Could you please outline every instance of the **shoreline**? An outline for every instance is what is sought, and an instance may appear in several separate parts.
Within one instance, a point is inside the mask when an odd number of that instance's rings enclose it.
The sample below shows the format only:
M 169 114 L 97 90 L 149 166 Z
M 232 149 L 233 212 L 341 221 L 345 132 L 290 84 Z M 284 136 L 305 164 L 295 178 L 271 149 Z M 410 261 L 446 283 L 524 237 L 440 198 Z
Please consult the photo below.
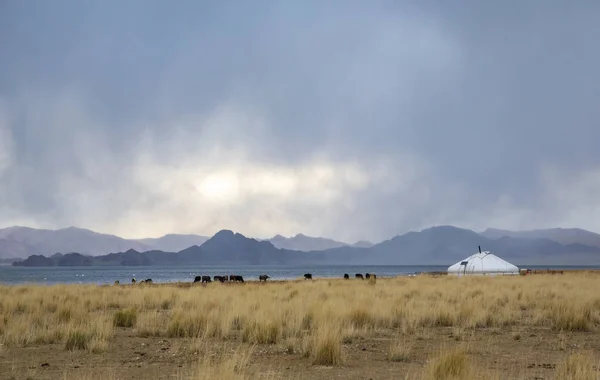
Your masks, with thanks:
M 129 282 L 120 282 L 118 285 L 113 282 L 105 282 L 101 283 L 91 282 L 44 282 L 40 281 L 20 282 L 4 282 L 0 281 L 0 286 L 8 286 L 6 287 L 21 286 L 49 287 L 56 286 L 87 286 L 108 287 L 119 286 L 123 287 L 144 286 L 174 286 L 180 288 L 185 288 L 195 286 L 207 286 L 215 283 L 227 286 L 231 286 L 247 284 L 259 284 L 263 283 L 284 284 L 315 281 L 339 281 L 352 283 L 360 281 L 364 282 L 405 278 L 430 277 L 434 278 L 439 277 L 455 277 L 459 278 L 470 277 L 505 277 L 558 276 L 577 273 L 599 275 L 600 273 L 600 268 L 598 269 L 583 269 L 543 270 L 537 269 L 525 274 L 525 269 L 522 268 L 519 275 L 470 275 L 458 277 L 456 276 L 449 276 L 447 272 L 437 271 L 427 271 L 416 273 L 381 276 L 376 274 L 376 279 L 358 279 L 354 277 L 346 278 L 334 276 L 313 277 L 310 281 L 302 277 L 288 278 L 283 279 L 279 278 L 274 279 L 270 278 L 266 281 L 261 281 L 257 278 L 245 278 L 243 283 L 231 281 L 220 282 L 212 280 L 212 275 L 210 283 L 195 283 L 192 278 L 188 281 L 153 281 L 150 283 L 143 283 L 141 278 L 134 283 Z

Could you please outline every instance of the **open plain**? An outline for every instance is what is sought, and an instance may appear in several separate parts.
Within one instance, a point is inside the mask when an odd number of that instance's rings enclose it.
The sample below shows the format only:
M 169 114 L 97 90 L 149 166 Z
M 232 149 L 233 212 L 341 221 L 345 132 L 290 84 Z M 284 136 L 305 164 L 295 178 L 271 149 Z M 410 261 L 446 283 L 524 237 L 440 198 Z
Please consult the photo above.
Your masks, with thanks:
M 419 276 L 364 280 L 323 279 L 260 283 L 148 284 L 103 286 L 79 285 L 41 286 L 0 286 L 0 379 L 9 379 L 409 379 L 600 379 L 600 274 L 592 272 L 566 272 L 561 274 L 502 277 L 477 277 Z

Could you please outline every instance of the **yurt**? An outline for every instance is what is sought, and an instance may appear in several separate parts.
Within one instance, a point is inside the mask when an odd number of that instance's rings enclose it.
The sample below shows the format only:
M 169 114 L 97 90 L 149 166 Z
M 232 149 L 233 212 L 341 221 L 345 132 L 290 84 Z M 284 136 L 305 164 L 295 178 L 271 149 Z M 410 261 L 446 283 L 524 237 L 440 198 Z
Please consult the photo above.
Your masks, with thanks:
M 483 251 L 483 253 L 479 247 L 479 252 L 463 260 L 452 265 L 448 269 L 448 275 L 455 275 L 459 276 L 468 275 L 518 275 L 519 271 L 518 267 L 504 260 L 488 251 Z

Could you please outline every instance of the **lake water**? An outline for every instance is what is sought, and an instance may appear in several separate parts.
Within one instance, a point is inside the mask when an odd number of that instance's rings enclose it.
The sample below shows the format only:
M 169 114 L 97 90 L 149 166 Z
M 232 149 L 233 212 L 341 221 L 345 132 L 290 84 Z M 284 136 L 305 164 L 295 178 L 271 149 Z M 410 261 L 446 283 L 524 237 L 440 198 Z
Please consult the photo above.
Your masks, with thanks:
M 243 276 L 246 281 L 257 281 L 260 274 L 268 274 L 272 280 L 285 280 L 302 278 L 304 273 L 312 273 L 313 278 L 342 278 L 344 273 L 348 273 L 352 277 L 357 273 L 375 273 L 379 277 L 387 277 L 407 275 L 417 272 L 446 271 L 448 266 L 311 266 L 211 266 L 191 265 L 186 266 L 112 267 L 22 267 L 0 266 L 0 284 L 14 284 L 33 283 L 46 284 L 75 283 L 112 284 L 116 279 L 123 283 L 129 283 L 133 277 L 139 280 L 150 278 L 156 283 L 177 282 L 190 282 L 198 275 L 229 275 L 234 274 Z M 542 269 L 599 269 L 599 267 L 571 266 L 520 266 L 521 268 Z

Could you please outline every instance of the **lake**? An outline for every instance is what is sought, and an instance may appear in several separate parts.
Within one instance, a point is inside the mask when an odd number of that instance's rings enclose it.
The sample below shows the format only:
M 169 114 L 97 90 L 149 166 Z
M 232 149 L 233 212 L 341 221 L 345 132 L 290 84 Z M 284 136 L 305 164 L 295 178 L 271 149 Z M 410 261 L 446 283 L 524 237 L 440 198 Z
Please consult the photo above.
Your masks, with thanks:
M 122 283 L 130 283 L 132 278 L 139 280 L 150 278 L 156 283 L 179 282 L 191 282 L 197 275 L 229 275 L 234 274 L 243 276 L 246 281 L 258 280 L 259 274 L 268 274 L 272 280 L 286 280 L 302 278 L 304 273 L 312 273 L 313 278 L 342 278 L 344 273 L 348 273 L 352 277 L 357 273 L 373 273 L 380 277 L 390 277 L 407 275 L 417 272 L 446 271 L 449 266 L 408 266 L 392 265 L 386 266 L 338 265 L 308 266 L 284 266 L 268 265 L 246 266 L 213 266 L 190 265 L 186 266 L 110 267 L 22 267 L 0 266 L 0 284 L 12 284 L 35 283 L 48 285 L 66 283 L 111 284 L 117 279 Z M 533 265 L 529 266 L 520 266 L 520 268 L 565 270 L 574 269 L 599 269 L 599 266 L 548 266 Z

